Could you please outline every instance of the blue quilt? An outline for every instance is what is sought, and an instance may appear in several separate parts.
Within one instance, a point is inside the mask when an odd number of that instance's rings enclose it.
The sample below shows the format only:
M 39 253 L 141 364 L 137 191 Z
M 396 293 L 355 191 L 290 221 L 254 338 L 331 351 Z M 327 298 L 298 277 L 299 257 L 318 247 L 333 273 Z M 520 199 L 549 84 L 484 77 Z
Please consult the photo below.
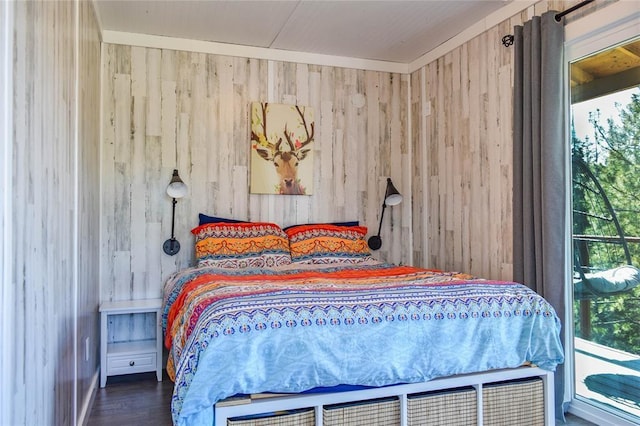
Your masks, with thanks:
M 213 425 L 215 402 L 234 395 L 268 392 L 296 393 L 319 387 L 343 385 L 376 386 L 427 381 L 434 378 L 504 368 L 514 368 L 529 362 L 551 371 L 563 360 L 563 351 L 559 337 L 560 322 L 552 307 L 536 293 L 517 283 L 477 279 L 466 275 L 378 263 L 365 265 L 301 266 L 277 270 L 194 268 L 177 273 L 166 282 L 164 292 L 163 325 L 166 345 L 170 352 L 167 370 L 175 383 L 171 406 L 175 425 Z

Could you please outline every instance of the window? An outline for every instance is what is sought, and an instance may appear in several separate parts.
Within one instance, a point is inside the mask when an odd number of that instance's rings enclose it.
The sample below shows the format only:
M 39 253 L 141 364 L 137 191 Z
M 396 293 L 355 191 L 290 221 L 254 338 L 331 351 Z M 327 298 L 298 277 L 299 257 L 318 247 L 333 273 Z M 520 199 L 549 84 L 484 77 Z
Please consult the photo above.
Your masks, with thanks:
M 640 420 L 640 219 L 640 92 L 640 38 L 637 30 L 640 10 L 636 5 L 635 13 L 618 4 L 618 15 L 609 11 L 610 23 L 599 16 L 600 25 L 588 24 L 592 28 L 598 28 L 578 37 L 567 27 L 571 109 L 572 230 L 571 234 L 572 270 L 570 319 L 572 326 L 571 340 L 567 345 L 568 358 L 572 361 L 572 402 L 570 411 L 601 424 L 637 424 Z M 571 37 L 581 40 L 571 45 Z

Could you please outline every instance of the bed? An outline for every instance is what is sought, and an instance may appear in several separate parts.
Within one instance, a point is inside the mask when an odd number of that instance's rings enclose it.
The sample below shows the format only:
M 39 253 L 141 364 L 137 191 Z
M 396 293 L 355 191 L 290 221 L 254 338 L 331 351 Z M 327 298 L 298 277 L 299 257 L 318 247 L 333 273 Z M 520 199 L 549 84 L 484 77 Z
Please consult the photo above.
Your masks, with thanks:
M 167 370 L 175 385 L 172 400 L 172 416 L 175 425 L 214 425 L 217 404 L 234 396 L 271 393 L 301 395 L 319 390 L 339 399 L 344 390 L 345 400 L 353 400 L 352 392 L 428 383 L 450 377 L 466 377 L 472 373 L 511 369 L 530 363 L 545 371 L 553 371 L 564 358 L 559 336 L 560 322 L 550 304 L 523 285 L 511 282 L 484 280 L 463 274 L 381 263 L 371 258 L 364 239 L 366 227 L 327 224 L 303 225 L 284 230 L 272 223 L 206 223 L 194 229 L 198 265 L 175 273 L 165 282 L 162 323 L 169 355 Z

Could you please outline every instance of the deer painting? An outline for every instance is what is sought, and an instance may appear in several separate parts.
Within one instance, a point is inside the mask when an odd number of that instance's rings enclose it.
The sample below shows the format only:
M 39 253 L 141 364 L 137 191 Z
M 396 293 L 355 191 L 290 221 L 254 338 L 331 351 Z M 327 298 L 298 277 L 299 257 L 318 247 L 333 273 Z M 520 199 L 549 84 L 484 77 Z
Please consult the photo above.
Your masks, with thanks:
M 312 153 L 308 145 L 314 141 L 314 125 L 311 108 L 283 105 L 271 105 L 267 103 L 254 103 L 252 109 L 251 137 L 252 147 L 261 159 L 271 163 L 275 169 L 278 181 L 275 187 L 275 193 L 290 195 L 307 195 L 307 187 L 301 183 L 301 179 L 298 175 L 300 164 Z M 285 119 L 280 118 L 274 119 L 275 123 L 269 122 L 269 130 L 274 123 L 276 130 L 269 134 L 267 123 L 268 119 L 272 120 L 274 116 L 269 114 L 271 107 L 282 107 L 290 116 Z M 252 175 L 252 188 L 254 182 Z

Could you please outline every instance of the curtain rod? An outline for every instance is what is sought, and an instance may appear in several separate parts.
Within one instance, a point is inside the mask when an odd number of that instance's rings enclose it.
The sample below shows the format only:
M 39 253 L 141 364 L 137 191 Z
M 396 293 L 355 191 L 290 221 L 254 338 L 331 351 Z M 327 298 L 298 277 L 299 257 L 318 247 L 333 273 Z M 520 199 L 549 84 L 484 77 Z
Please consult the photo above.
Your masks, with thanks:
M 562 18 L 566 15 L 571 13 L 576 10 L 581 8 L 586 5 L 596 0 L 585 0 L 562 12 L 557 13 L 554 17 L 556 22 L 561 22 Z M 510 34 L 503 36 L 501 40 L 502 44 L 506 47 L 513 45 L 514 41 L 514 35 Z
M 595 0 L 585 0 L 564 11 L 559 13 L 555 15 L 554 19 L 558 22 L 560 22 L 563 17 L 568 14 L 576 10 L 581 8 L 586 5 L 593 2 Z

